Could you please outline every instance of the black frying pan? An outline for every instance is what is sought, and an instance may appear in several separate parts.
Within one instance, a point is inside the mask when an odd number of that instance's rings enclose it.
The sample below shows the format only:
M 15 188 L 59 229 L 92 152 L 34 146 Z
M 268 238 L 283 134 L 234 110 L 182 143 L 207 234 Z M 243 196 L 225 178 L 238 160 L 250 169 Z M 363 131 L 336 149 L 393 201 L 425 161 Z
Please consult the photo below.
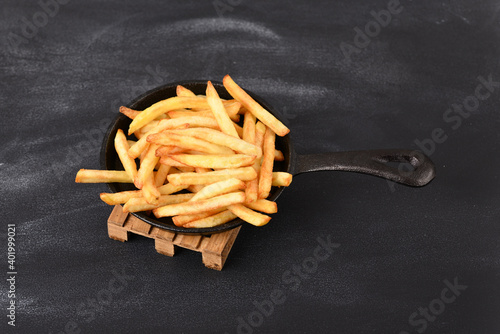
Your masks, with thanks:
M 381 177 L 392 181 L 411 186 L 423 186 L 430 182 L 435 176 L 435 167 L 431 160 L 422 153 L 417 151 L 396 149 L 355 151 L 305 155 L 295 154 L 289 134 L 283 137 L 276 136 L 276 148 L 282 151 L 285 159 L 274 164 L 274 171 L 285 171 L 295 175 L 306 172 L 330 170 L 337 170 L 363 173 Z M 142 110 L 159 101 L 176 95 L 176 87 L 180 84 L 198 94 L 205 94 L 206 88 L 206 81 L 188 81 L 168 84 L 147 92 L 130 103 L 127 107 L 138 110 Z M 105 136 L 101 152 L 101 164 L 103 169 L 114 170 L 124 170 L 114 148 L 114 140 L 117 129 L 123 129 L 126 134 L 131 120 L 126 116 L 119 114 L 109 128 Z M 142 212 L 133 213 L 133 215 L 156 227 L 180 233 L 209 234 L 225 231 L 236 227 L 245 222 L 240 219 L 236 219 L 222 225 L 210 228 L 194 228 L 190 229 L 175 226 L 170 218 L 166 217 L 160 219 Z M 132 184 L 116 183 L 109 183 L 111 191 L 116 192 L 135 189 Z M 387 164 L 392 162 L 407 162 L 413 167 L 413 171 L 402 171 Z M 254 94 L 247 91 L 251 96 L 265 108 L 279 119 L 279 116 L 270 105 Z M 212 82 L 222 99 L 232 99 L 222 84 L 218 82 Z M 275 201 L 286 187 L 273 187 L 268 199 Z

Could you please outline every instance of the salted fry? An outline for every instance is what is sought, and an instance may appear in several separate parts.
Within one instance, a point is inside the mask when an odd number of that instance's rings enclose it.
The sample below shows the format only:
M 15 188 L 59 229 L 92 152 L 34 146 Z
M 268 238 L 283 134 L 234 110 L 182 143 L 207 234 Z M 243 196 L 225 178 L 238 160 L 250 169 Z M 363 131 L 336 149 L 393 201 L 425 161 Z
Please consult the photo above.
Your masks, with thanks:
M 147 141 L 153 143 L 161 145 L 174 146 L 187 150 L 191 150 L 195 151 L 208 153 L 213 154 L 219 154 L 230 155 L 234 153 L 230 148 L 212 143 L 205 140 L 190 136 L 177 134 L 177 133 L 164 132 L 153 134 L 148 136 Z
M 159 159 L 155 154 L 155 152 L 158 147 L 159 146 L 155 144 L 151 144 L 149 148 L 141 162 L 140 167 L 136 176 L 134 179 L 134 183 L 137 188 L 142 189 L 144 183 L 153 171 Z
M 126 137 L 122 129 L 118 129 L 116 133 L 114 143 L 115 149 L 122 164 L 125 170 L 129 176 L 133 179 L 137 176 L 137 166 L 134 160 L 128 155 L 129 145 L 127 141 Z
M 189 173 L 169 174 L 167 178 L 169 182 L 175 185 L 181 185 L 185 184 L 189 185 L 198 184 L 208 184 L 213 183 L 232 178 L 236 178 L 243 181 L 248 181 L 256 178 L 257 174 L 255 170 L 251 167 L 242 167 L 244 168 L 228 169 L 204 173 Z
M 261 226 L 265 225 L 270 221 L 271 217 L 262 214 L 254 211 L 251 209 L 240 204 L 234 204 L 227 207 L 234 214 L 243 220 L 253 225 L 257 226 Z
M 166 133 L 175 133 L 181 135 L 186 135 L 191 136 L 219 145 L 227 147 L 235 151 L 243 154 L 250 155 L 260 156 L 262 152 L 261 148 L 256 146 L 241 139 L 233 137 L 216 130 L 208 128 L 186 128 L 188 129 L 170 130 L 163 132 Z
M 260 199 L 268 197 L 271 189 L 272 183 L 272 176 L 274 160 L 275 144 L 275 134 L 272 129 L 268 127 L 264 135 L 263 150 L 263 155 L 262 162 L 259 174 L 259 185 L 258 198 Z
M 279 150 L 275 150 L 274 155 L 274 160 L 277 161 L 284 161 L 284 154 Z
M 180 203 L 188 201 L 194 194 L 187 193 L 186 194 L 166 195 L 161 195 L 158 199 L 157 204 L 152 204 L 148 203 L 144 197 L 138 198 L 132 198 L 127 201 L 123 207 L 123 212 L 136 212 L 152 210 L 161 206 Z
M 187 165 L 177 161 L 173 159 L 169 156 L 160 156 L 159 158 L 160 163 L 166 165 L 173 167 L 191 167 Z M 168 180 L 168 176 L 167 174 L 167 178 Z
M 217 182 L 206 186 L 202 189 L 196 193 L 196 195 L 190 200 L 193 201 L 214 197 L 223 194 L 236 191 L 236 190 L 240 190 L 245 188 L 245 183 L 242 181 L 235 178 L 232 178 L 227 180 Z
M 134 110 L 124 106 L 122 106 L 119 108 L 119 112 L 123 114 L 131 119 L 134 119 L 139 113 L 140 115 L 140 111 Z
M 226 89 L 232 97 L 238 101 L 248 110 L 267 126 L 271 128 L 276 134 L 280 136 L 284 136 L 289 133 L 289 129 L 273 115 L 258 103 L 239 86 L 235 83 L 233 79 L 228 75 L 226 75 L 223 80 L 223 83 Z
M 210 81 L 208 81 L 206 91 L 207 101 L 222 132 L 234 137 L 239 138 L 238 134 L 231 120 L 228 115 L 220 98 L 217 92 Z
M 255 145 L 255 129 L 256 119 L 254 115 L 248 111 L 245 114 L 243 126 L 243 134 L 242 139 L 247 142 Z
M 129 199 L 133 198 L 137 198 L 144 197 L 143 190 L 133 190 L 131 191 L 125 191 L 113 193 L 100 193 L 100 199 L 109 205 L 117 205 L 126 203 Z M 185 186 L 174 186 L 170 183 L 157 188 L 161 195 L 167 195 L 175 193 L 186 188 Z
M 176 146 L 172 146 L 168 145 L 169 146 L 162 145 L 156 150 L 155 155 L 159 157 L 166 156 L 173 154 L 181 153 L 187 151 L 183 148 L 180 148 Z
M 242 192 L 234 192 L 226 194 L 207 199 L 196 201 L 190 202 L 192 201 L 175 204 L 166 205 L 153 210 L 154 215 L 158 218 L 169 216 L 173 216 L 183 214 L 193 214 L 206 211 L 213 210 L 235 204 L 244 202 L 245 198 L 245 194 Z
M 176 91 L 177 96 L 188 96 L 193 97 L 197 95 L 195 94 L 190 90 L 181 85 L 177 85 L 176 90 Z
M 226 155 L 203 155 L 181 154 L 174 154 L 169 156 L 172 159 L 183 164 L 194 167 L 215 168 L 235 168 L 247 166 L 251 165 L 255 160 L 257 156 L 252 156 L 240 154 Z
M 148 144 L 147 139 L 150 135 L 166 130 L 171 129 L 190 127 L 195 127 L 199 126 L 201 127 L 218 128 L 218 125 L 214 118 L 206 117 L 192 116 L 194 117 L 182 117 L 174 119 L 167 119 L 160 121 L 158 125 L 154 128 L 149 131 L 138 140 L 135 145 L 132 146 L 129 151 L 129 155 L 134 159 L 140 156 L 143 150 L 144 151 Z
M 147 108 L 138 114 L 132 121 L 129 127 L 128 133 L 129 135 L 133 133 L 151 121 L 164 114 L 172 110 L 184 108 L 203 107 L 205 108 L 208 107 L 207 99 L 203 97 L 193 97 L 175 96 L 170 98 L 160 101 Z
M 218 226 L 228 222 L 238 217 L 229 210 L 224 211 L 214 215 L 187 223 L 183 225 L 183 227 L 190 228 L 206 228 Z
M 215 117 L 213 113 L 210 109 L 205 109 L 196 111 L 186 110 L 176 110 L 168 112 L 168 115 L 170 118 L 189 117 L 197 116 L 214 118 L 215 120 Z M 234 112 L 234 109 L 228 111 L 226 108 L 226 111 L 231 120 L 235 122 L 239 122 L 240 116 L 237 112 Z
M 80 169 L 77 173 L 75 180 L 76 183 L 133 183 L 132 179 L 129 176 L 126 171 L 104 170 L 100 170 Z
M 219 209 L 208 211 L 203 212 L 195 214 L 184 215 L 180 215 L 172 217 L 172 220 L 176 226 L 182 226 L 190 222 L 204 218 L 211 216 L 223 211 L 226 211 L 226 208 L 219 208 Z
M 160 166 L 155 176 L 154 185 L 157 187 L 163 186 L 165 182 L 171 166 L 160 164 Z
M 146 198 L 147 203 L 155 205 L 158 204 L 158 198 L 160 197 L 160 193 L 154 184 L 154 180 L 155 176 L 152 172 L 147 178 L 144 183 L 142 189 L 144 196 L 145 200 Z
M 276 186 L 279 187 L 284 186 L 286 187 L 290 185 L 293 177 L 292 174 L 285 172 L 273 172 L 272 175 L 272 186 Z
M 277 211 L 277 206 L 276 202 L 271 201 L 264 199 L 259 199 L 255 201 L 250 203 L 245 203 L 244 205 L 250 209 L 270 214 L 278 212 Z
M 252 167 L 254 168 L 258 177 L 255 179 L 247 182 L 247 186 L 245 190 L 246 196 L 246 203 L 250 203 L 255 201 L 258 199 L 259 183 L 259 175 L 261 167 L 261 163 L 262 157 L 259 157 L 254 163 Z M 261 148 L 263 145 L 264 136 L 266 128 L 264 124 L 260 121 L 255 124 L 255 138 L 254 140 L 257 147 Z

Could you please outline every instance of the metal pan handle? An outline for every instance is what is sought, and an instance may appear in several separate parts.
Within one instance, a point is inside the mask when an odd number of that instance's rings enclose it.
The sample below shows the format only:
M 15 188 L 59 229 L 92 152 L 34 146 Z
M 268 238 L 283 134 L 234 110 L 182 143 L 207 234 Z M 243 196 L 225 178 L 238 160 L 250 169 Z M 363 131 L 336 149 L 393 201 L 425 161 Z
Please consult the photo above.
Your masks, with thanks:
M 344 171 L 355 172 L 373 175 L 406 185 L 417 187 L 427 185 L 435 176 L 435 166 L 428 156 L 419 151 L 399 149 L 388 149 L 386 150 L 370 150 L 356 151 L 336 152 L 319 154 L 297 155 L 294 174 L 317 171 Z M 394 167 L 387 164 L 391 162 L 404 162 L 408 163 L 412 166 L 412 170 L 402 168 L 400 163 L 399 167 Z

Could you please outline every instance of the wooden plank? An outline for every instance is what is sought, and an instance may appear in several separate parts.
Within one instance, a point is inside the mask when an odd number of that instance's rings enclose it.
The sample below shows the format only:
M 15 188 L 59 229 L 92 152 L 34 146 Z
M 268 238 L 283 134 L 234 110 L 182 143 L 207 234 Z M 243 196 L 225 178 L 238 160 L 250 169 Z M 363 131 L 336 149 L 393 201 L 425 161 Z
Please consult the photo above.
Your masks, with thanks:
M 108 222 L 108 236 L 112 239 L 117 240 L 123 242 L 128 240 L 128 231 L 124 228 L 110 222 Z
M 119 226 L 123 226 L 128 216 L 128 213 L 124 213 L 121 205 L 115 205 L 108 219 L 108 223 L 110 223 Z
M 175 253 L 175 248 L 174 244 L 170 241 L 161 239 L 155 239 L 155 248 L 158 253 L 172 257 Z
M 203 262 L 206 267 L 221 271 L 227 259 L 229 253 L 240 230 L 241 226 L 234 229 L 218 234 L 212 235 L 202 250 L 202 256 Z
M 196 235 L 178 234 L 176 238 L 174 243 L 179 246 L 189 249 L 197 251 L 203 236 L 201 235 Z
M 214 234 L 211 235 L 208 242 L 206 246 L 202 251 L 213 254 L 221 254 L 230 236 L 230 231 L 225 231 L 225 232 Z
M 152 227 L 151 225 L 143 221 L 132 215 L 130 215 L 127 223 L 131 231 L 144 236 L 148 236 L 149 238 L 149 233 Z
M 176 235 L 174 232 L 155 227 L 152 229 L 154 229 L 156 233 L 152 232 L 151 231 L 151 235 L 154 235 L 155 238 L 169 241 L 173 241 Z

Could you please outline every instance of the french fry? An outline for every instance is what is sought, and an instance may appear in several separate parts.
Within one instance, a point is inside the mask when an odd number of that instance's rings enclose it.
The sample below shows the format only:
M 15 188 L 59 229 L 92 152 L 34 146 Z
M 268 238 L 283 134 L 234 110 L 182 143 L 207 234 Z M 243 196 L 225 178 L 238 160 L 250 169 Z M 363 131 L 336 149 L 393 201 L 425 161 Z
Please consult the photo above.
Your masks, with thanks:
M 254 211 L 251 209 L 240 204 L 228 205 L 228 209 L 234 214 L 243 220 L 253 225 L 257 226 L 261 226 L 266 225 L 270 221 L 271 217 L 262 214 Z
M 203 189 L 204 185 L 200 184 L 191 184 L 193 185 L 189 185 L 186 189 L 191 192 L 193 193 L 197 193 L 198 192 L 202 189 Z
M 101 192 L 100 197 L 102 201 L 109 205 L 116 205 L 123 204 L 129 200 L 131 198 L 139 197 L 143 197 L 143 193 L 142 190 L 134 190 L 132 191 L 125 191 L 114 193 L 102 193 Z
M 158 203 L 158 198 L 160 197 L 160 193 L 156 187 L 155 188 L 154 181 L 155 176 L 152 172 L 146 179 L 143 185 L 142 189 L 144 196 L 144 197 L 149 204 L 157 205 Z
M 274 160 L 277 161 L 284 161 L 284 155 L 281 151 L 276 149 L 274 153 Z
M 171 166 L 162 164 L 160 164 L 160 166 L 157 173 L 156 172 L 154 183 L 155 187 L 159 187 L 163 185 L 164 185 L 165 182 Z
M 137 198 L 144 197 L 143 190 L 133 190 L 131 191 L 125 191 L 113 193 L 100 193 L 100 199 L 109 205 L 117 205 L 126 203 L 129 199 L 133 198 Z M 169 195 L 177 192 L 186 188 L 185 186 L 174 186 L 170 183 L 157 188 L 161 195 Z
M 286 187 L 290 185 L 292 181 L 293 175 L 289 173 L 285 172 L 273 172 L 272 175 L 272 186 L 276 186 L 279 187 L 284 186 Z
M 123 207 L 123 212 L 136 212 L 152 210 L 159 207 L 173 204 L 182 203 L 188 201 L 194 194 L 186 193 L 188 194 L 165 195 L 161 195 L 158 200 L 156 204 L 152 204 L 148 203 L 144 197 L 138 198 L 131 198 L 127 201 Z
M 250 203 L 245 203 L 244 205 L 250 209 L 270 214 L 278 212 L 277 211 L 277 206 L 276 202 L 271 201 L 264 199 L 259 199 L 255 201 Z
M 258 177 L 255 179 L 247 182 L 247 186 L 245 190 L 246 196 L 246 203 L 250 203 L 255 201 L 258 199 L 259 183 L 259 175 L 261 167 L 261 157 L 255 161 L 252 167 L 254 168 Z M 257 147 L 261 148 L 263 145 L 264 136 L 266 127 L 263 123 L 259 121 L 255 126 L 255 138 L 254 140 Z
M 137 188 L 142 189 L 144 183 L 153 171 L 159 159 L 155 154 L 158 145 L 154 144 L 151 144 L 142 161 L 141 162 L 140 167 L 136 176 L 134 179 L 134 183 Z
M 167 113 L 170 118 L 189 117 L 197 116 L 214 118 L 215 120 L 215 117 L 213 113 L 210 109 L 203 109 L 198 111 L 184 110 L 174 110 Z M 237 122 L 240 120 L 240 115 L 236 112 L 233 111 L 235 110 L 229 110 L 225 109 L 228 114 L 228 115 L 232 121 Z
M 264 135 L 263 151 L 263 155 L 262 162 L 259 174 L 259 184 L 258 199 L 268 198 L 271 188 L 272 184 L 272 176 L 274 160 L 275 144 L 275 134 L 273 130 L 268 127 Z
M 182 135 L 175 133 L 166 132 L 150 134 L 147 139 L 148 142 L 157 144 L 161 145 L 174 146 L 187 150 L 191 150 L 213 154 L 220 154 L 229 155 L 234 153 L 230 148 L 212 143 L 205 140 L 190 136 Z
M 184 164 L 173 159 L 169 156 L 162 156 L 158 158 L 161 160 L 159 160 L 161 164 L 167 165 L 173 167 L 189 167 L 188 165 Z M 167 178 L 168 180 L 168 176 L 167 174 Z
M 255 116 L 251 113 L 247 111 L 245 114 L 244 118 L 243 129 L 243 134 L 242 139 L 247 142 L 255 145 L 255 128 L 256 120 Z
M 134 119 L 139 113 L 140 115 L 140 111 L 134 110 L 124 106 L 122 106 L 119 108 L 119 112 L 123 114 L 131 119 Z
M 150 122 L 140 129 L 138 131 L 143 135 L 147 134 L 147 133 L 158 125 L 160 121 L 159 120 L 155 120 Z
M 192 184 L 186 189 L 194 193 L 197 193 L 202 190 L 205 186 L 206 185 L 200 184 Z M 202 168 L 198 167 L 194 169 L 196 173 L 204 173 L 212 171 L 211 169 L 207 168 Z
M 218 226 L 228 222 L 238 217 L 229 210 L 224 211 L 217 214 L 187 223 L 183 225 L 183 227 L 190 228 L 206 228 Z
M 224 155 L 203 155 L 181 154 L 175 154 L 168 156 L 172 159 L 183 164 L 194 167 L 213 168 L 237 168 L 251 165 L 255 160 L 257 156 L 251 156 L 242 154 Z
M 177 166 L 176 168 L 182 172 L 184 173 L 188 173 L 195 172 L 195 168 L 190 166 Z
M 98 170 L 84 169 L 80 169 L 77 173 L 75 180 L 76 183 L 133 183 L 133 181 L 127 173 L 126 171 L 106 170 Z
M 160 101 L 147 108 L 138 114 L 132 121 L 129 127 L 128 133 L 129 135 L 133 133 L 151 121 L 164 114 L 172 110 L 184 108 L 203 107 L 205 108 L 208 107 L 207 99 L 202 97 L 195 97 L 175 96 L 170 98 Z
M 176 185 L 208 184 L 229 179 L 232 178 L 236 178 L 243 181 L 247 181 L 255 179 L 257 176 L 256 170 L 251 167 L 242 167 L 244 168 L 228 169 L 204 173 L 189 173 L 169 174 L 167 177 L 169 183 Z
M 271 128 L 276 134 L 280 136 L 284 136 L 289 133 L 290 130 L 281 122 L 268 111 L 259 104 L 239 86 L 235 83 L 233 79 L 228 75 L 226 75 L 223 80 L 224 86 L 231 96 L 239 102 L 248 110 L 267 126 Z
M 174 119 L 168 119 L 160 121 L 158 125 L 154 128 L 149 131 L 138 140 L 135 145 L 132 146 L 129 151 L 129 155 L 134 159 L 140 156 L 140 155 L 146 148 L 148 144 L 147 139 L 150 135 L 166 130 L 187 127 L 196 127 L 198 126 L 214 128 L 218 128 L 218 125 L 214 118 L 206 117 L 192 116 L 194 117 L 182 117 Z
M 114 143 L 115 149 L 122 164 L 125 170 L 129 176 L 133 179 L 137 176 L 137 166 L 134 160 L 128 155 L 129 145 L 127 141 L 126 137 L 122 129 L 118 129 L 116 133 Z
M 197 95 L 192 92 L 192 91 L 184 87 L 185 86 L 178 85 L 176 88 L 176 92 L 177 96 L 189 96 L 193 97 Z
M 166 156 L 173 154 L 181 153 L 186 151 L 185 149 L 177 147 L 177 146 L 166 145 L 162 145 L 156 150 L 155 155 L 159 157 Z
M 220 98 L 217 92 L 210 81 L 208 81 L 206 91 L 207 101 L 222 132 L 234 137 L 239 138 L 238 134 L 231 120 L 228 115 Z
M 193 214 L 216 209 L 234 204 L 241 203 L 245 201 L 245 194 L 242 192 L 235 192 L 226 194 L 207 199 L 196 201 L 190 202 L 185 202 L 181 203 L 162 206 L 153 210 L 154 215 L 158 218 L 169 216 L 174 216 L 182 214 Z
M 240 190 L 245 188 L 245 183 L 242 181 L 235 178 L 233 178 L 226 180 L 217 182 L 206 186 L 202 189 L 196 193 L 196 195 L 189 201 L 195 201 L 209 198 L 217 196 L 223 194 L 236 191 L 236 190 Z
M 250 155 L 260 156 L 262 152 L 261 148 L 256 146 L 241 139 L 233 137 L 216 130 L 208 128 L 203 128 L 191 128 L 165 131 L 164 133 L 175 133 L 181 135 L 186 135 L 191 136 L 219 145 L 227 147 L 235 151 L 243 154 Z
M 208 211 L 203 212 L 195 214 L 184 215 L 180 215 L 172 217 L 172 220 L 176 226 L 182 226 L 190 222 L 204 218 L 214 215 L 220 212 L 228 210 L 225 208 L 219 208 L 219 209 Z
M 233 123 L 234 126 L 238 134 L 239 138 L 242 138 L 243 134 L 243 128 L 236 123 Z

